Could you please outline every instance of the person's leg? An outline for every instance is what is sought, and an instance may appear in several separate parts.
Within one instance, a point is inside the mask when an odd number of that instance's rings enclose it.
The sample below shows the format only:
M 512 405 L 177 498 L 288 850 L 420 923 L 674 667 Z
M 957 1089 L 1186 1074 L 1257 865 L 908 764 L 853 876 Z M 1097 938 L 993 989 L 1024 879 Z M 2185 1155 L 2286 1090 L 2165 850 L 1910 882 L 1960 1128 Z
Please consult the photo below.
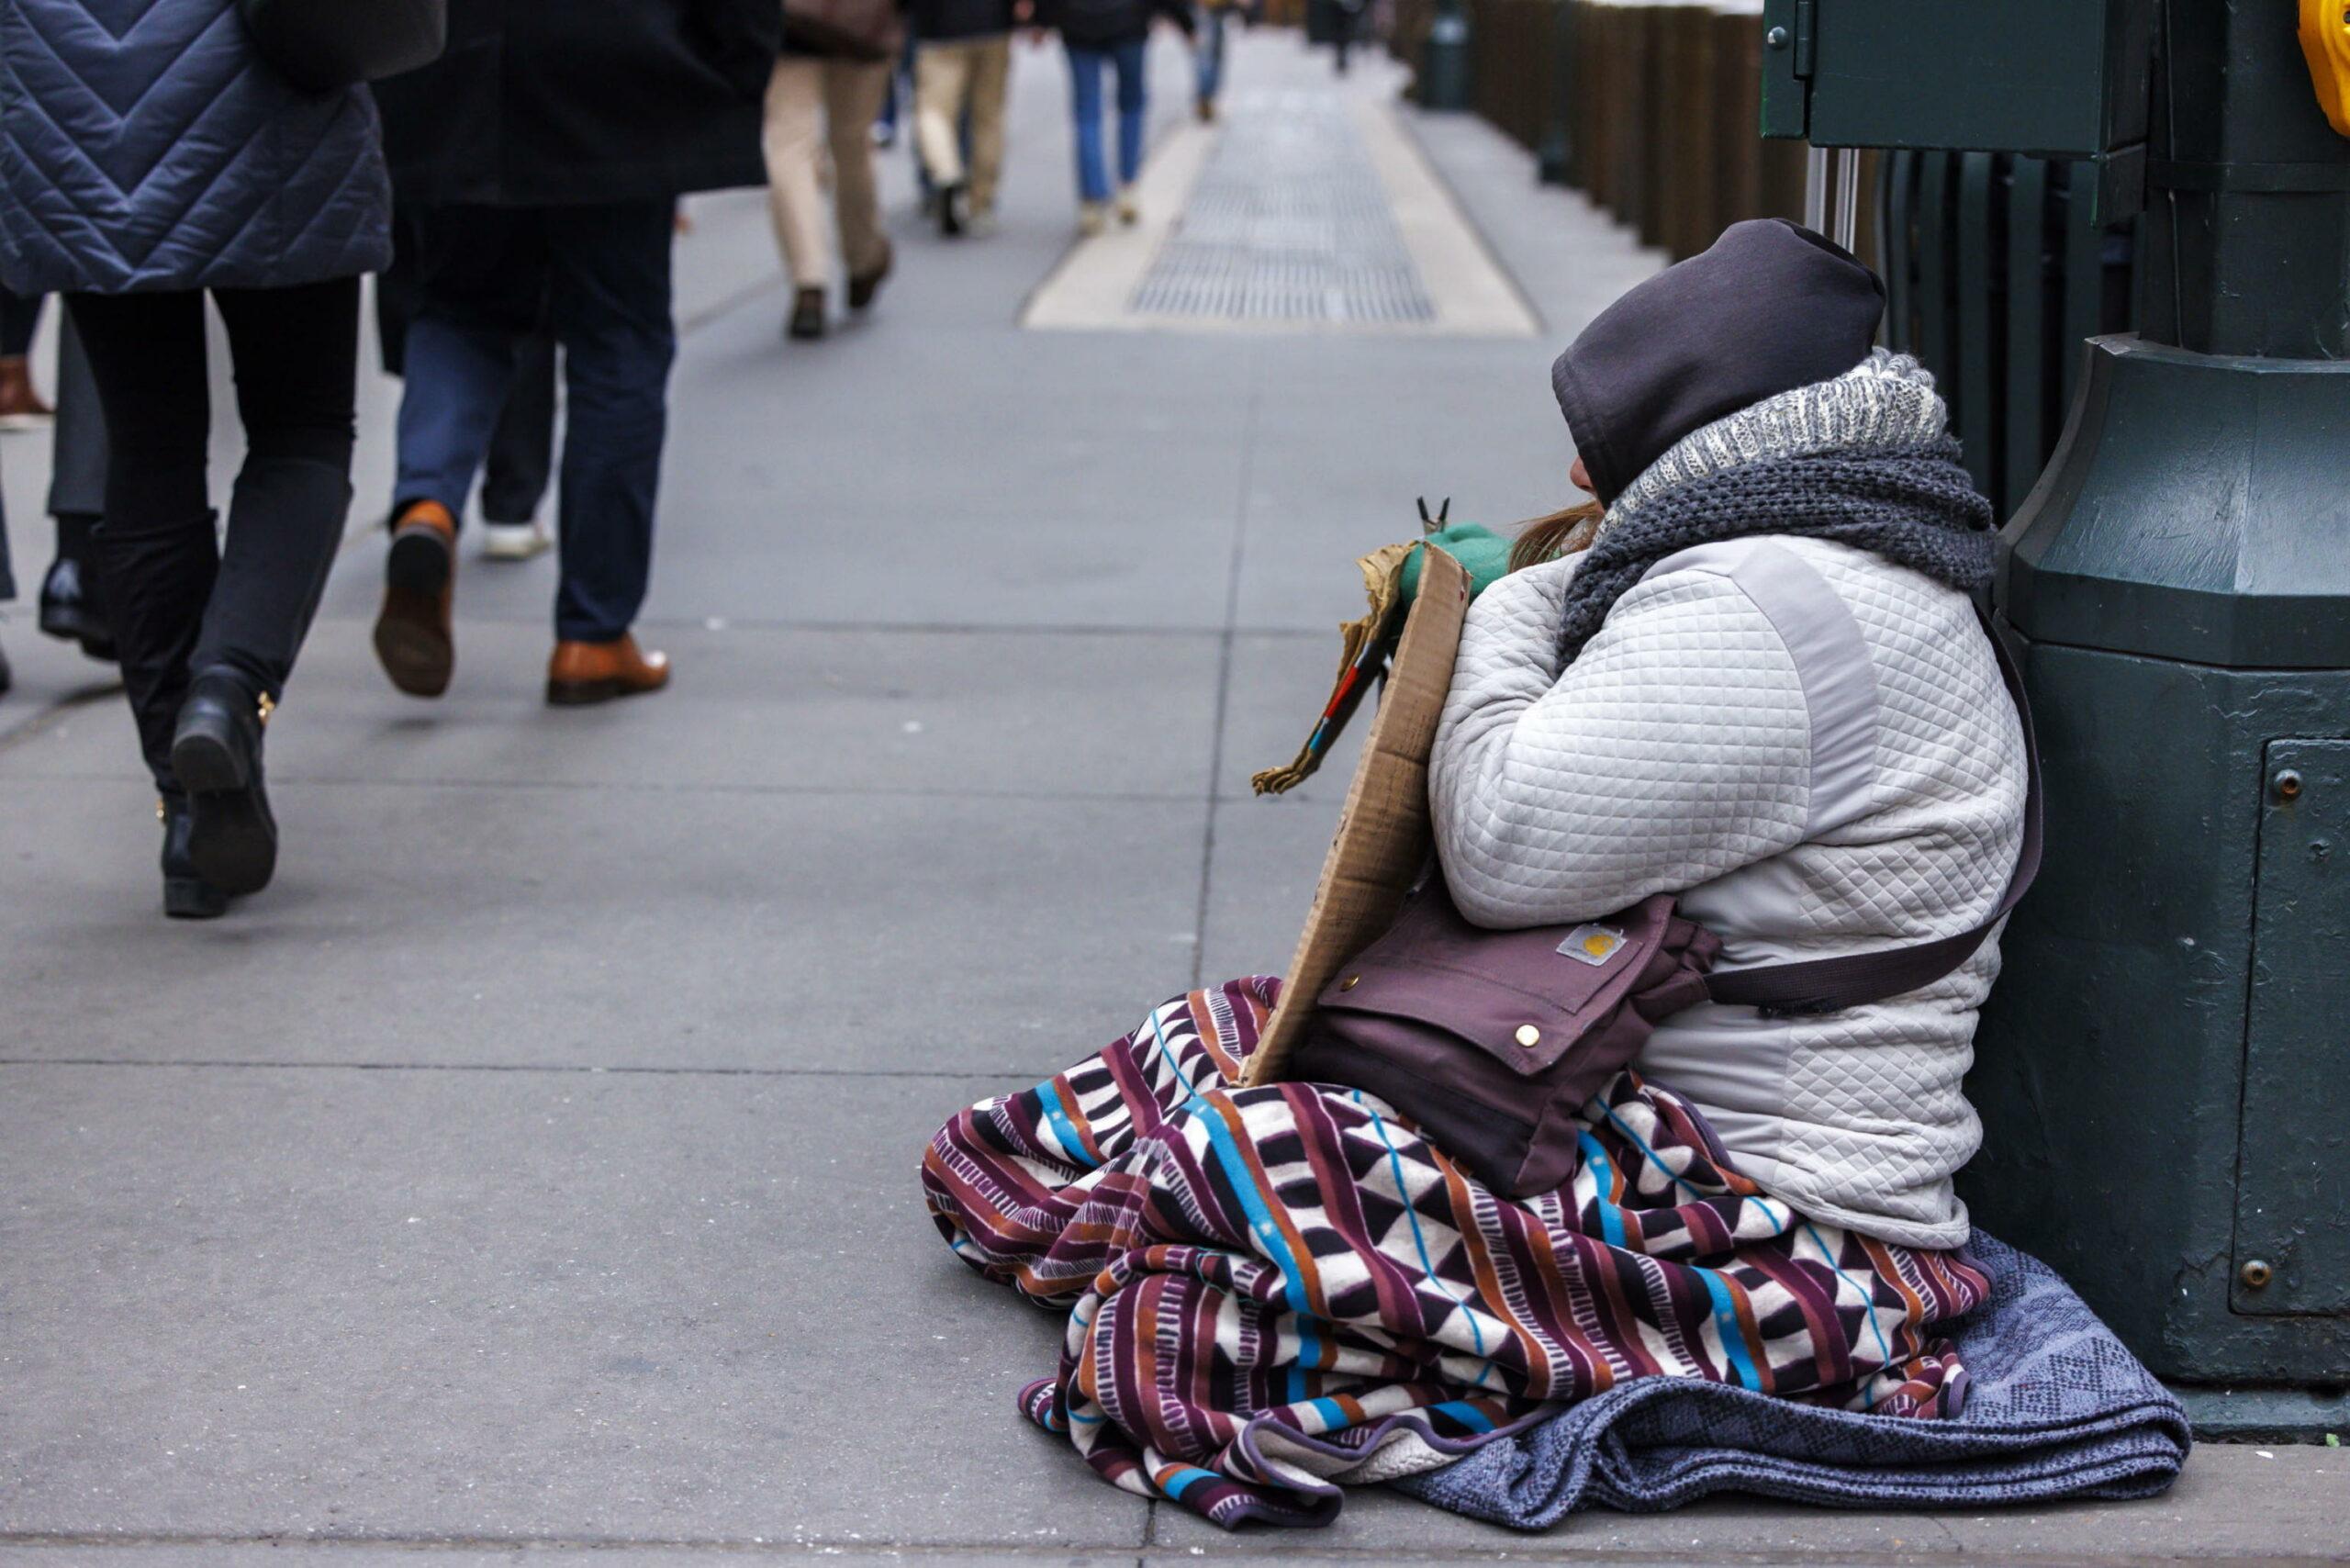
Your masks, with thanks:
M 549 210 L 551 319 L 564 348 L 568 404 L 559 498 L 561 579 L 555 609 L 556 637 L 563 642 L 610 644 L 629 633 L 648 586 L 657 486 L 666 425 L 666 385 L 677 343 L 671 311 L 671 227 L 667 202 L 635 202 Z
M 232 490 L 221 565 L 192 663 L 196 674 L 225 667 L 274 702 L 283 692 L 341 539 L 350 499 L 360 289 L 356 276 L 282 288 L 216 291 L 235 365 L 237 398 L 248 452 Z
M 407 343 L 406 383 L 397 421 L 397 461 L 384 599 L 372 636 L 377 656 L 396 689 L 429 699 L 445 692 L 454 664 L 453 598 L 458 522 L 511 392 L 520 346 L 545 319 L 547 269 L 543 211 L 539 209 L 445 207 L 416 214 L 417 298 Z
M 880 223 L 870 127 L 888 87 L 890 71 L 886 62 L 827 61 L 824 69 L 827 127 L 834 173 L 835 204 L 845 269 L 852 284 L 875 278 L 889 266 L 890 251 Z
M 820 167 L 822 151 L 822 129 L 820 123 L 825 98 L 826 62 L 814 57 L 787 56 L 778 59 L 766 94 L 763 140 L 772 219 L 780 251 L 796 288 L 826 288 L 830 280 L 829 237 L 826 232 Z
M 141 748 L 160 791 L 178 794 L 169 760 L 174 721 L 188 685 L 189 666 L 218 570 L 215 533 L 205 485 L 209 411 L 202 296 L 195 291 L 107 296 L 76 295 L 68 299 L 103 407 L 110 441 L 104 521 L 92 543 L 109 593 L 111 623 Z
M 493 432 L 481 487 L 481 508 L 486 523 L 528 527 L 534 520 L 552 479 L 554 428 L 557 409 L 555 342 L 551 331 L 540 330 L 524 341 L 518 353 L 516 372 Z
M 416 215 L 417 268 L 415 313 L 408 330 L 404 390 L 397 424 L 397 458 L 392 517 L 419 501 L 433 501 L 460 519 L 515 379 L 520 347 L 543 318 L 545 288 L 543 248 L 529 210 L 449 207 L 421 210 Z
M 883 97 L 870 128 L 869 138 L 875 145 L 885 148 L 894 145 L 900 118 L 901 78 L 904 69 L 903 62 L 910 58 L 906 46 L 901 46 L 899 57 L 883 63 L 885 71 Z
M 1107 201 L 1111 193 L 1103 146 L 1102 112 L 1102 73 L 1107 59 L 1102 51 L 1065 43 L 1071 86 L 1071 107 L 1076 174 L 1080 200 L 1091 208 Z
M 89 657 L 111 663 L 116 652 L 93 535 L 105 509 L 108 448 L 97 389 L 71 310 L 61 319 L 56 420 L 52 436 L 52 476 L 46 505 L 56 523 L 56 555 L 42 583 L 39 613 L 42 632 L 79 644 Z
M 40 399 L 31 379 L 28 355 L 45 298 L 44 295 L 18 296 L 0 289 L 0 429 L 36 426 L 50 418 L 53 410 Z
M 1126 200 L 1132 199 L 1130 190 L 1138 177 L 1146 146 L 1147 82 L 1147 53 L 1148 39 L 1147 33 L 1117 44 L 1112 52 L 1117 78 L 1118 136 L 1118 183 Z M 1130 222 L 1134 216 L 1130 209 L 1125 215 Z
M 1225 43 L 1225 9 L 1220 6 L 1203 6 L 1198 17 L 1198 34 L 1194 48 L 1197 99 L 1200 119 L 1213 118 L 1214 106 L 1220 89 Z
M 23 360 L 28 353 L 46 297 L 42 295 L 21 296 L 0 288 L 0 358 Z
M 922 165 L 933 185 L 942 189 L 962 184 L 966 174 L 957 127 L 967 88 L 970 56 L 962 43 L 952 41 L 925 41 L 919 46 L 915 59 L 916 140 Z
M 1004 35 L 971 41 L 973 60 L 968 102 L 969 180 L 971 211 L 982 217 L 992 215 L 1005 152 L 1005 121 L 1012 39 Z

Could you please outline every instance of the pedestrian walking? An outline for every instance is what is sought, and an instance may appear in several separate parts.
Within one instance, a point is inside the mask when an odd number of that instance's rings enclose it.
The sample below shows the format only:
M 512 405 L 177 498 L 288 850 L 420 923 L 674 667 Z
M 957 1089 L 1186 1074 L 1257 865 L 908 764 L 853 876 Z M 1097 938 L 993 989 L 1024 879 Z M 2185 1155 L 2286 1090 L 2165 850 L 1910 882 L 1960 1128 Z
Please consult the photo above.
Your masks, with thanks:
M 1119 221 L 1130 225 L 1139 220 L 1139 207 L 1135 187 L 1143 160 L 1147 124 L 1147 48 L 1153 19 L 1164 17 L 1190 36 L 1194 27 L 1190 0 L 1043 0 L 1037 20 L 1061 34 L 1069 69 L 1080 231 L 1090 237 L 1105 230 L 1113 196 L 1104 140 L 1103 83 L 1105 74 L 1113 75 L 1117 115 L 1117 169 L 1114 202 Z
M 494 427 L 485 462 L 480 491 L 484 558 L 495 561 L 529 560 L 551 548 L 554 539 L 539 511 L 553 478 L 554 430 L 558 406 L 556 343 L 543 322 L 519 348 L 514 381 Z M 386 374 L 404 376 L 408 330 L 417 307 L 412 216 L 394 201 L 395 257 L 391 265 L 377 276 L 375 294 L 379 354 Z
M 109 437 L 103 521 L 95 541 L 130 707 L 162 804 L 165 913 L 207 918 L 271 880 L 279 839 L 263 782 L 263 734 L 287 683 L 341 534 L 349 502 L 361 276 L 389 260 L 389 199 L 375 106 L 365 87 L 299 90 L 262 54 L 240 22 L 237 0 L 0 0 L 0 282 L 20 296 L 63 293 L 88 356 Z M 219 543 L 207 489 L 210 416 L 204 306 L 208 293 L 225 323 L 247 446 Z
M 1335 0 L 1334 17 L 1335 71 L 1340 75 L 1348 74 L 1350 50 L 1368 25 L 1369 0 Z
M 1201 123 L 1212 123 L 1216 117 L 1224 69 L 1227 25 L 1240 10 L 1238 0 L 1201 0 L 1194 38 L 1195 91 L 1195 116 Z
M 26 296 L 0 288 L 0 430 L 21 430 L 47 425 L 54 411 L 39 395 L 30 374 L 29 353 L 45 298 L 42 295 Z
M 804 9 L 785 4 L 783 51 L 776 63 L 766 97 L 764 142 L 772 216 L 779 248 L 795 286 L 795 300 L 785 328 L 792 339 L 819 339 L 824 334 L 833 270 L 822 190 L 830 184 L 847 281 L 846 300 L 852 311 L 869 308 L 892 263 L 890 243 L 881 230 L 871 134 L 889 95 L 893 61 L 905 34 L 895 0 L 823 0 Z
M 116 647 L 95 557 L 95 536 L 104 514 L 109 454 L 103 412 L 90 365 L 70 311 L 65 314 L 59 334 L 58 385 L 48 507 L 55 528 L 55 554 L 38 592 L 38 625 L 45 634 L 77 644 L 88 657 L 110 664 L 116 657 Z
M 1016 21 L 1015 0 L 910 0 L 909 16 L 916 39 L 916 142 L 923 169 L 935 192 L 935 211 L 942 233 L 950 237 L 993 228 L 997 185 L 1002 162 L 1011 35 Z
M 764 184 L 759 108 L 781 43 L 778 0 L 637 0 L 637 4 L 509 6 L 496 0 L 452 0 L 447 52 L 432 65 L 378 84 L 396 184 L 414 212 L 416 306 L 407 338 L 386 589 L 373 644 L 396 689 L 423 698 L 442 695 L 455 666 L 452 617 L 457 524 L 513 391 L 523 350 L 543 323 L 561 346 L 566 406 L 558 500 L 559 578 L 545 696 L 554 704 L 588 703 L 661 689 L 670 677 L 666 656 L 640 649 L 631 632 L 648 587 L 669 369 L 675 353 L 671 266 L 677 197 L 688 191 Z

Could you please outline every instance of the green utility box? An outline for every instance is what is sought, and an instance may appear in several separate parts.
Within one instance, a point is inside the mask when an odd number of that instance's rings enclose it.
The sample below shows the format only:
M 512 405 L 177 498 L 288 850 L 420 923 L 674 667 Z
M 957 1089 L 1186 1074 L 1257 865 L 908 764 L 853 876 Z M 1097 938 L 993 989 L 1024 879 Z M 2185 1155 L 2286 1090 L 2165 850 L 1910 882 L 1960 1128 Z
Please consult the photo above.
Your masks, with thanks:
M 1984 1148 L 1959 1184 L 1979 1223 L 2053 1263 L 2187 1404 L 2206 1433 L 2281 1436 L 2350 1429 L 2350 143 L 2326 121 L 2299 50 L 2292 6 L 2221 0 L 1767 0 L 1764 129 L 1825 145 L 2030 152 L 2094 161 L 2099 223 L 2139 212 L 2137 335 L 2094 340 L 2062 444 L 2005 532 L 1997 607 L 2021 651 L 2043 750 L 2047 823 L 2044 870 L 2003 938 L 2004 971 L 1983 1016 L 1968 1092 L 1984 1120 Z
M 2004 970 L 1984 1018 L 1967 1092 L 1985 1120 L 1985 1147 L 1960 1183 L 1979 1224 L 2046 1260 L 2072 1281 L 2153 1370 L 2180 1389 L 2203 1428 L 2268 1435 L 2350 1425 L 2338 1389 L 2350 1382 L 2350 364 L 2206 355 L 2124 337 L 2094 342 L 2074 423 L 2047 474 L 2009 528 L 1998 603 L 2021 641 L 2044 758 L 2048 815 L 2043 874 L 2003 937 Z
M 1766 0 L 1762 133 L 1838 147 L 1932 148 L 2085 156 L 2142 144 L 2147 134 L 2152 0 Z

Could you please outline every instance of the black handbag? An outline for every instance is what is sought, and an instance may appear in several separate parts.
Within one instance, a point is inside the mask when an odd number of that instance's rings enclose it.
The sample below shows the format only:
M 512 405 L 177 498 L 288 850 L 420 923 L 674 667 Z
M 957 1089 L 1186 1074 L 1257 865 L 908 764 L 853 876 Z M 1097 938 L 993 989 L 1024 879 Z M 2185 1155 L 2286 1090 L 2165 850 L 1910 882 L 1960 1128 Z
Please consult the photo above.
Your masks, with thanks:
M 408 71 L 431 62 L 442 53 L 446 39 L 447 0 L 239 0 L 239 12 L 260 54 L 298 89 L 322 93 Z

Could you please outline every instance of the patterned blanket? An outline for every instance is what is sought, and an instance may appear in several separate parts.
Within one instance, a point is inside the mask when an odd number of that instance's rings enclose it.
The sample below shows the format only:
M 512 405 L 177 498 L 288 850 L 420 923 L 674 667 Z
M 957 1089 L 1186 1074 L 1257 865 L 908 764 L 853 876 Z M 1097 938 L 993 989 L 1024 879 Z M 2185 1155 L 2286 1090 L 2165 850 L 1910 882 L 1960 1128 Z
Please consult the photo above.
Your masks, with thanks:
M 979 1272 L 1069 1316 L 1058 1372 L 1022 1391 L 1021 1407 L 1125 1490 L 1170 1498 L 1229 1529 L 1246 1520 L 1323 1525 L 1339 1511 L 1339 1485 L 1393 1479 L 1446 1463 L 1590 1395 L 1642 1377 L 1698 1379 L 1837 1408 L 1920 1418 L 1951 1415 L 1964 1397 L 1965 1376 L 1938 1328 L 1984 1299 L 1988 1281 L 1961 1255 L 1896 1248 L 1804 1218 L 1741 1176 L 1694 1110 L 1667 1091 L 1625 1073 L 1586 1108 L 1582 1166 L 1571 1186 L 1526 1203 L 1496 1197 L 1371 1096 L 1296 1083 L 1232 1089 L 1278 994 L 1279 981 L 1258 977 L 1170 1000 L 1110 1048 L 1024 1092 L 979 1103 L 940 1130 L 923 1160 L 933 1215 L 955 1251 Z
M 1835 1506 L 1971 1509 L 2073 1498 L 2138 1498 L 2163 1493 L 2177 1480 L 2192 1443 L 2181 1406 L 2053 1270 L 1977 1229 L 1967 1252 L 1992 1281 L 1991 1297 L 1954 1329 L 1969 1381 L 1964 1408 L 1946 1421 L 1899 1421 L 1761 1396 L 1729 1385 L 1650 1380 L 1583 1402 L 1438 1473 L 1409 1477 L 1400 1484 L 1423 1501 L 1520 1529 L 1546 1529 L 1574 1511 L 1602 1506 L 1629 1513 L 1668 1510 L 1719 1491 Z

